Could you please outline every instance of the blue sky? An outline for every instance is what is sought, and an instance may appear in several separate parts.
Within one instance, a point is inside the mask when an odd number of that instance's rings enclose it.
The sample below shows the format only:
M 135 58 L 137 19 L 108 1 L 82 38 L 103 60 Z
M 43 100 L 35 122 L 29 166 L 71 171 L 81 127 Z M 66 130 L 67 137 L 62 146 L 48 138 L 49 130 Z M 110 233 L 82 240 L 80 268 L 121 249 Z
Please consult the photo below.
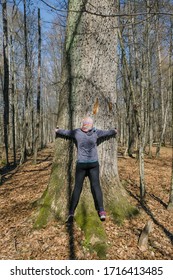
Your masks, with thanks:
M 40 7 L 41 15 L 41 16 L 44 21 L 48 21 L 48 22 L 52 20 L 55 16 L 55 12 L 52 8 L 52 10 L 46 5 L 39 0 L 35 0 L 37 1 L 34 1 L 34 6 L 38 7 L 39 9 Z M 46 1 L 49 3 L 51 2 L 52 6 L 53 5 L 58 1 L 53 1 L 54 0 L 50 1 Z
M 54 18 L 58 16 L 58 17 L 63 19 L 64 12 L 62 11 L 61 13 L 61 10 L 64 10 L 64 3 L 68 1 L 66 0 L 45 0 L 42 2 L 43 1 L 39 0 L 30 0 L 32 4 L 32 8 L 40 8 L 41 17 L 42 23 L 42 27 L 46 29 L 52 28 L 51 27 L 51 23 Z M 20 7 L 21 10 L 23 10 L 23 5 L 22 0 L 16 0 L 16 4 Z M 7 0 L 7 8 L 9 3 L 10 6 L 11 5 L 13 5 L 13 0 Z M 1 17 L 1 0 L 0 1 L 0 19 Z M 51 7 L 50 8 L 49 6 L 44 3 L 43 2 L 49 3 L 48 4 L 51 6 Z M 54 7 L 58 9 L 57 12 L 55 9 L 51 8 L 52 7 Z
M 64 10 L 64 0 L 45 0 L 45 2 L 49 4 L 51 7 L 50 7 L 43 3 L 41 0 L 35 0 L 34 2 L 33 0 L 35 8 L 36 7 L 39 7 L 40 9 L 42 21 L 44 25 L 45 28 L 50 28 L 48 27 L 52 25 L 51 24 L 50 22 L 57 16 L 61 17 L 62 14 L 62 16 L 65 14 L 59 10 Z M 57 12 L 54 8 L 50 8 L 53 7 L 57 8 L 58 10 Z M 63 19 L 63 17 L 61 18 Z

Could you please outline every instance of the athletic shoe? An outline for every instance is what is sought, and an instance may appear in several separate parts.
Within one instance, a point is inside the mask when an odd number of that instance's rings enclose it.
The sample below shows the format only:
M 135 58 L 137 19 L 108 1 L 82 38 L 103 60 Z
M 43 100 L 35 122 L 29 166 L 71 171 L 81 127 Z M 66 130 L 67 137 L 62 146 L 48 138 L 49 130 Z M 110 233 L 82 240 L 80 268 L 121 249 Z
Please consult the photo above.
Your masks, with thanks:
M 105 211 L 101 211 L 100 210 L 99 215 L 101 221 L 105 221 L 106 217 L 106 212 Z

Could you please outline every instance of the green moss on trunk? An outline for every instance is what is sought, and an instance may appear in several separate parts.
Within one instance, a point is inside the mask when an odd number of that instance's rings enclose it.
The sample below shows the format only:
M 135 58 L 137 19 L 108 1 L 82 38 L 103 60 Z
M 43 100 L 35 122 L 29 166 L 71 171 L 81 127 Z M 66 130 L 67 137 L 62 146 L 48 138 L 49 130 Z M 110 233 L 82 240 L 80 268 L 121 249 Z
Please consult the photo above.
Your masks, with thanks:
M 106 259 L 107 248 L 107 244 L 106 240 L 107 240 L 106 234 L 102 223 L 99 218 L 94 206 L 93 202 L 92 202 L 90 197 L 88 197 L 87 202 L 86 204 L 84 200 L 83 199 L 80 203 L 77 210 L 76 217 L 76 221 L 78 225 L 83 231 L 85 235 L 85 240 L 83 245 L 91 251 L 89 252 L 96 252 L 98 257 L 101 259 Z
M 40 199 L 37 202 L 38 210 L 37 208 L 37 213 L 35 213 L 34 229 L 35 228 L 41 228 L 45 226 L 52 217 L 57 218 L 63 220 L 65 219 L 66 215 L 68 200 L 68 192 L 67 187 L 68 189 L 67 176 L 67 164 L 65 161 L 63 165 L 62 158 L 62 153 L 64 154 L 68 149 L 65 144 L 63 147 L 62 142 L 59 141 L 59 145 L 58 146 L 56 142 L 56 154 L 52 167 L 50 179 L 49 183 L 47 188 Z M 68 160 L 68 157 L 65 157 L 66 160 Z
M 44 203 L 39 209 L 38 214 L 33 226 L 35 229 L 39 229 L 44 227 L 46 226 L 51 214 L 50 208 L 51 206 L 51 197 L 49 195 L 45 195 L 44 202 Z M 47 194 L 47 191 L 46 192 Z
M 121 225 L 125 219 L 127 219 L 137 215 L 138 213 L 139 215 L 139 210 L 135 207 L 129 204 L 126 199 L 125 201 L 123 198 L 118 201 L 112 201 L 109 205 L 109 210 L 112 215 L 113 219 L 116 224 Z

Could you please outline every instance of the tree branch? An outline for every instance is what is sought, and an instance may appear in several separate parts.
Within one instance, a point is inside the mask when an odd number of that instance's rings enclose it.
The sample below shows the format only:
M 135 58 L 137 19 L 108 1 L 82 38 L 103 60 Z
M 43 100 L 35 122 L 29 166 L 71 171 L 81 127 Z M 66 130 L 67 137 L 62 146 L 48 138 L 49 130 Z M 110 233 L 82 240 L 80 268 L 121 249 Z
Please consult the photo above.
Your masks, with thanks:
M 90 11 L 86 9 L 82 9 L 84 10 L 82 11 L 96 16 L 107 17 L 129 17 L 133 16 L 148 15 L 148 14 L 153 15 L 160 15 L 173 16 L 173 13 L 169 12 L 150 12 L 132 13 L 128 14 L 126 13 L 120 14 L 122 13 L 107 14 L 99 13 Z M 50 8 L 56 11 L 61 12 L 67 12 L 67 9 L 59 9 L 54 6 L 53 6 L 49 4 L 44 0 L 39 0 L 42 2 Z M 81 9 L 80 11 L 78 10 L 69 10 L 69 12 L 81 13 Z

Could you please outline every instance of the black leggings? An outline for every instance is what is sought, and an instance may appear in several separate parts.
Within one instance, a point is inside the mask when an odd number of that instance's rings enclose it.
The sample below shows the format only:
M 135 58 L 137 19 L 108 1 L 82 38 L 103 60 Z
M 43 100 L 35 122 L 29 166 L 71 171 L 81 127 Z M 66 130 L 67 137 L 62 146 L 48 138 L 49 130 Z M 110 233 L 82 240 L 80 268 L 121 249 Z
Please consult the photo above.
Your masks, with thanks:
M 91 190 L 93 197 L 95 205 L 96 210 L 98 211 L 102 211 L 104 210 L 103 205 L 103 197 L 100 184 L 99 175 L 99 165 L 98 161 L 93 163 L 77 163 L 76 168 L 75 180 L 75 184 L 71 199 L 70 206 L 69 210 L 71 214 L 73 214 L 76 208 L 79 201 L 80 196 L 82 189 L 84 180 L 86 176 L 88 176 L 90 181 Z

